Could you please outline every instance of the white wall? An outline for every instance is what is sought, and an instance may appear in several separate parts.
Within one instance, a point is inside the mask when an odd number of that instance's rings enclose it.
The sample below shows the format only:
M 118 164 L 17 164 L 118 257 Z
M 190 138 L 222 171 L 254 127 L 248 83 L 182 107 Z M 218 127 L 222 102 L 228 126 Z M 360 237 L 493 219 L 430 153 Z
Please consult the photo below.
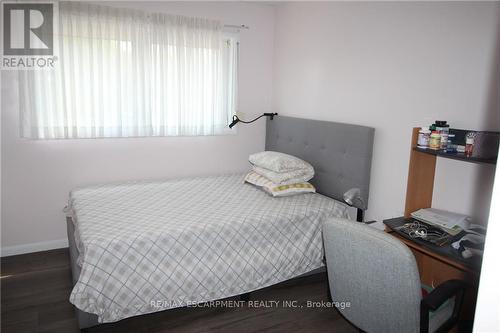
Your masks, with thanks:
M 456 127 L 482 129 L 500 129 L 500 3 L 290 3 L 273 6 L 248 3 L 164 3 L 124 2 L 111 5 L 137 7 L 177 14 L 217 18 L 228 24 L 247 24 L 252 28 L 241 32 L 240 108 L 248 117 L 271 109 L 285 115 L 360 124 L 375 127 L 376 131 L 369 210 L 366 217 L 380 219 L 401 215 L 404 205 L 409 152 L 410 128 L 438 119 L 446 119 Z M 19 139 L 18 102 L 15 72 L 1 72 L 2 185 L 2 254 L 63 246 L 66 238 L 64 216 L 61 212 L 71 188 L 94 183 L 134 179 L 159 178 L 241 171 L 247 169 L 247 155 L 264 148 L 264 122 L 239 127 L 237 136 L 35 141 Z M 488 213 L 494 168 L 439 159 L 434 204 L 438 207 L 472 214 L 484 222 Z
M 66 203 L 69 192 L 73 187 L 102 182 L 138 179 L 149 179 L 235 172 L 246 170 L 248 166 L 248 154 L 261 150 L 264 145 L 265 131 L 264 120 L 249 126 L 239 126 L 237 135 L 225 136 L 201 137 L 136 138 L 34 141 L 19 138 L 19 122 L 17 80 L 15 72 L 2 71 L 2 78 L 2 154 L 2 255 L 18 253 L 65 246 L 65 219 L 62 210 Z M 239 103 L 240 109 L 248 117 L 271 110 L 274 8 L 267 5 L 244 3 L 152 3 L 135 2 L 109 5 L 137 7 L 147 10 L 218 19 L 227 24 L 245 24 L 251 26 L 251 30 L 241 30 L 240 62 Z
M 379 220 L 402 215 L 404 208 L 411 131 L 412 127 L 428 124 L 437 119 L 448 120 L 455 128 L 500 129 L 500 74 L 498 69 L 500 65 L 500 3 L 463 3 L 455 2 L 437 3 L 427 2 L 389 3 L 374 2 L 332 3 L 288 3 L 279 5 L 276 10 L 273 106 L 276 112 L 285 115 L 366 125 L 376 128 L 371 179 L 370 202 L 366 218 Z M 433 204 L 437 207 L 471 214 L 484 224 L 487 219 L 495 166 L 479 166 L 440 159 L 438 163 Z

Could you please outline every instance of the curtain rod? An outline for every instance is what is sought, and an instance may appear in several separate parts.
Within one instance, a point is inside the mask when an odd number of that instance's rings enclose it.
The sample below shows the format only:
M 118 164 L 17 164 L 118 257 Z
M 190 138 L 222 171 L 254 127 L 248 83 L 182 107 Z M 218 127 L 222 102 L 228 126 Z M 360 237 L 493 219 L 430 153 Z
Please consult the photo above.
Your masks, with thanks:
M 250 29 L 250 27 L 244 24 L 238 25 L 225 24 L 224 27 L 229 28 L 246 29 Z

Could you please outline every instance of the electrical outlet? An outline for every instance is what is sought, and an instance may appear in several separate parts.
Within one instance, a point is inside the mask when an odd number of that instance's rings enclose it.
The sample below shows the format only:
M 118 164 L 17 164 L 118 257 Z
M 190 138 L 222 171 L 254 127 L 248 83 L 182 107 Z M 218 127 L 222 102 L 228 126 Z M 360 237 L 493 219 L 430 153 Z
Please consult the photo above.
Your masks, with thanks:
M 240 111 L 238 111 L 237 113 L 236 111 L 236 116 L 241 119 L 245 119 L 245 113 Z

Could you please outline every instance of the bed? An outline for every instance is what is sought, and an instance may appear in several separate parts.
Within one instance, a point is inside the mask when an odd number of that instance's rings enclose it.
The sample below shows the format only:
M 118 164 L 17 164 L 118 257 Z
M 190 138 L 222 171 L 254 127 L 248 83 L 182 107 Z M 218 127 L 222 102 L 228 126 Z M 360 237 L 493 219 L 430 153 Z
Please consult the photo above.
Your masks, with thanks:
M 286 117 L 278 117 L 266 124 L 266 149 L 292 154 L 310 162 L 316 169 L 315 185 L 319 193 L 273 198 L 259 189 L 243 182 L 244 174 L 108 184 L 76 189 L 71 192 L 68 208 L 68 234 L 74 287 L 69 300 L 77 307 L 79 327 L 85 328 L 134 316 L 243 294 L 290 279 L 323 267 L 323 252 L 321 232 L 321 223 L 330 216 L 347 217 L 347 206 L 340 202 L 343 193 L 353 187 L 361 188 L 363 210 L 367 203 L 373 137 L 374 129 L 361 126 Z

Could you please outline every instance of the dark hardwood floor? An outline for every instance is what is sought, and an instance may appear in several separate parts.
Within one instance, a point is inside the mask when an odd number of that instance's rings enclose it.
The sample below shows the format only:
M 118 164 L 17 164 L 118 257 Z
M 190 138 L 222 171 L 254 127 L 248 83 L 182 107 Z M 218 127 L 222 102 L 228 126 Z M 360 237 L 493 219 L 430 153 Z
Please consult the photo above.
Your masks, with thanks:
M 139 317 L 126 319 L 116 323 L 90 328 L 88 332 L 309 332 L 357 332 L 357 330 L 338 314 L 337 310 L 326 308 L 307 308 L 307 301 L 327 301 L 326 284 L 326 274 L 317 274 L 276 285 L 250 294 L 250 301 L 264 300 L 273 301 L 296 300 L 298 307 L 250 307 L 248 302 L 244 307 L 232 308 L 223 307 L 207 308 L 179 308 Z M 74 309 L 68 300 L 72 286 L 68 249 L 56 250 L 2 258 L 1 263 L 1 333 L 43 332 L 78 332 Z

